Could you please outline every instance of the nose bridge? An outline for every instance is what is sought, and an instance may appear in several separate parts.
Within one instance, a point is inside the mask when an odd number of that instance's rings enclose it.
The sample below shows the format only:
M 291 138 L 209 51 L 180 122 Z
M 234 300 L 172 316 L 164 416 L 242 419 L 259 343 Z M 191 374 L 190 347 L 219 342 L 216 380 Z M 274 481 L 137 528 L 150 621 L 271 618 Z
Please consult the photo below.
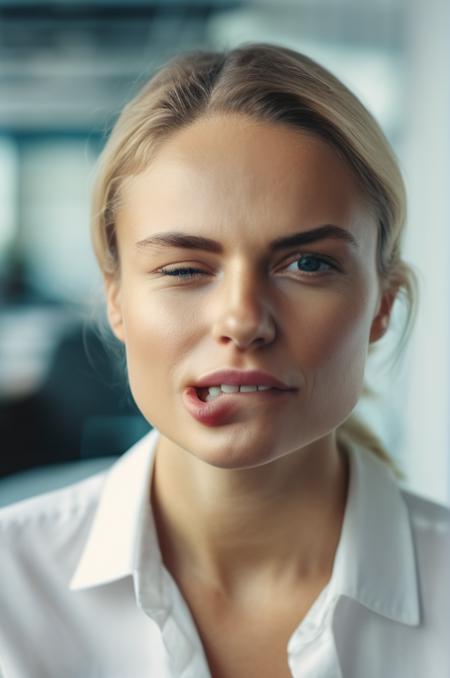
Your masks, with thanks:
M 240 344 L 246 344 L 256 341 L 270 341 L 274 333 L 274 325 L 266 282 L 256 264 L 247 261 L 240 257 L 233 262 L 224 272 L 220 287 L 219 297 L 216 301 L 216 317 L 214 331 L 216 338 L 228 337 Z

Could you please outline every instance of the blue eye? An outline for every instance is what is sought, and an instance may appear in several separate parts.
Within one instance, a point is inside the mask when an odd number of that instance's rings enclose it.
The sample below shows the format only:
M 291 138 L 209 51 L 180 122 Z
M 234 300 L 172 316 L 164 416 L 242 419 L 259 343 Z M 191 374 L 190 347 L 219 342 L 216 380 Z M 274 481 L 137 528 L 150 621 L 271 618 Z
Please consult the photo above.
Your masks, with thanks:
M 337 269 L 333 264 L 323 257 L 315 255 L 309 254 L 304 254 L 302 255 L 297 255 L 295 259 L 291 261 L 288 265 L 299 262 L 303 262 L 303 268 L 298 270 L 305 273 L 312 275 L 312 274 L 328 272 L 331 269 Z M 324 270 L 319 270 L 321 266 L 325 266 L 327 268 Z

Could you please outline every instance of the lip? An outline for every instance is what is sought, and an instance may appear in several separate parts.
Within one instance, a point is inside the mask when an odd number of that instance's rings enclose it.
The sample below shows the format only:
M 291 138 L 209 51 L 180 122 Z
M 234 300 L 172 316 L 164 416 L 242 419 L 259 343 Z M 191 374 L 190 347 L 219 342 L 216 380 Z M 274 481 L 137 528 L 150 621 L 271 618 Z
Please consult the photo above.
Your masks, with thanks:
M 286 398 L 290 397 L 290 392 L 297 389 L 279 389 L 241 393 L 227 394 L 222 395 L 211 401 L 205 402 L 200 399 L 195 386 L 189 386 L 183 392 L 183 402 L 186 409 L 192 417 L 202 424 L 209 426 L 218 426 L 226 423 L 232 420 L 235 415 L 239 414 L 245 406 L 251 402 L 258 402 L 263 406 L 270 404 L 271 409 L 275 406 L 277 402 L 281 404 Z
M 204 387 L 217 386 L 221 384 L 234 385 L 266 385 L 283 391 L 296 390 L 267 372 L 260 370 L 249 370 L 245 371 L 234 369 L 220 369 L 202 376 L 194 383 L 190 385 L 197 388 Z

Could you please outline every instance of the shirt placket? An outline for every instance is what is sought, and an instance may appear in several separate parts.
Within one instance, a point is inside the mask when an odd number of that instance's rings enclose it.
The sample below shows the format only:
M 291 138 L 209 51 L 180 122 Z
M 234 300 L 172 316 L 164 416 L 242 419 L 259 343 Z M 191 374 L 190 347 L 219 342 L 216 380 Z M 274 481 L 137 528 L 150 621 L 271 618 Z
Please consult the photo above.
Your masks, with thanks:
M 308 615 L 292 636 L 288 644 L 288 662 L 293 678 L 342 678 L 334 636 L 331 623 L 338 597 L 334 595 L 331 599 L 323 600 L 319 614 Z
M 166 655 L 170 678 L 211 678 L 203 647 L 190 612 L 175 582 L 168 571 L 161 565 L 153 571 L 154 579 L 143 584 L 150 571 L 146 571 L 146 577 L 136 577 L 138 603 L 144 611 L 159 627 Z
M 171 613 L 162 629 L 162 635 L 169 662 L 172 678 L 212 678 L 202 653 L 196 645 L 197 644 L 191 634 L 187 634 L 177 619 L 175 614 Z

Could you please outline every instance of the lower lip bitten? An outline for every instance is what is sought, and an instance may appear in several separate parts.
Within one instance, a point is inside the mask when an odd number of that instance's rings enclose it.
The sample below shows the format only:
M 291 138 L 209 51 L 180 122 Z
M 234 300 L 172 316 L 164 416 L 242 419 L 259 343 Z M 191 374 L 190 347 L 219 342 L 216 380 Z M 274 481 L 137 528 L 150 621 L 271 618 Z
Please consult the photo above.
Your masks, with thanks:
M 196 387 L 187 387 L 183 393 L 183 400 L 186 408 L 193 417 L 202 423 L 209 425 L 218 425 L 226 418 L 238 411 L 240 407 L 246 399 L 250 399 L 267 400 L 272 401 L 290 392 L 276 389 L 271 389 L 263 391 L 257 391 L 230 393 L 224 393 L 215 397 L 208 401 L 202 400 L 205 390 L 208 394 L 208 389 L 197 389 Z
M 273 391 L 280 389 L 272 389 L 266 388 L 263 390 L 256 389 L 245 391 L 238 391 L 230 392 L 223 391 L 218 388 L 217 387 L 212 394 L 207 387 L 203 387 L 199 388 L 196 387 L 197 394 L 199 398 L 202 402 L 210 402 L 214 401 L 218 398 L 229 395 L 245 395 L 257 393 L 262 393 L 268 390 Z

